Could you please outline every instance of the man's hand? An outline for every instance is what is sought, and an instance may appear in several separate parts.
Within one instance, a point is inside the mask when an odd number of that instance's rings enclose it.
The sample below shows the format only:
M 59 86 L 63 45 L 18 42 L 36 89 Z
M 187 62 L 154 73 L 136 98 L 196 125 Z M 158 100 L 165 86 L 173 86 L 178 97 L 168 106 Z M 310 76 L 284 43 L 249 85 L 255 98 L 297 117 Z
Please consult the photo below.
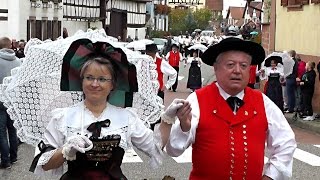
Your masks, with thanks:
M 184 100 L 183 104 L 179 109 L 177 112 L 177 116 L 180 122 L 180 125 L 183 132 L 186 132 L 190 130 L 191 126 L 191 120 L 192 116 L 191 112 L 192 108 L 191 110 L 191 104 L 189 102 Z

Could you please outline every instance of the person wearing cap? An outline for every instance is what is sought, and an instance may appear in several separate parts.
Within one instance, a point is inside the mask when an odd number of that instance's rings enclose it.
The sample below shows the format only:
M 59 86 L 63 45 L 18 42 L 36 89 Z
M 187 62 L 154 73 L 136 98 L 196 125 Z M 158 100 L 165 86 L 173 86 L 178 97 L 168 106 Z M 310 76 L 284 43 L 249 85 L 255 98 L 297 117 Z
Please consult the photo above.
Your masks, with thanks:
M 164 92 L 165 90 L 170 88 L 175 82 L 177 76 L 177 72 L 167 61 L 163 61 L 161 57 L 156 56 L 156 54 L 158 51 L 156 44 L 150 44 L 146 45 L 146 54 L 152 57 L 154 60 L 157 66 L 156 68 L 158 75 L 159 88 L 158 92 L 158 96 L 162 98 L 164 101 Z M 164 75 L 168 77 L 168 79 L 166 83 L 165 83 L 163 79 Z
M 177 74 L 175 82 L 172 87 L 173 92 L 177 92 L 176 91 L 178 85 L 178 81 L 179 67 L 180 61 L 184 60 L 183 59 L 182 55 L 178 50 L 179 47 L 175 44 L 172 44 L 171 49 L 172 50 L 168 52 L 166 56 L 166 58 L 171 66 L 176 70 Z
M 265 57 L 265 52 L 262 46 L 256 43 L 231 37 L 223 40 L 219 43 L 212 46 L 207 49 L 202 56 L 203 62 L 214 67 L 217 81 L 190 94 L 181 107 L 177 110 L 177 116 L 179 120 L 172 127 L 170 136 L 166 148 L 167 153 L 172 156 L 179 156 L 190 146 L 192 146 L 192 169 L 189 179 L 193 180 L 214 179 L 273 179 L 277 180 L 282 179 L 286 179 L 292 176 L 293 153 L 296 147 L 295 135 L 280 109 L 265 95 L 259 91 L 247 87 L 249 76 L 250 65 L 256 65 L 261 63 Z M 268 157 L 268 160 L 264 166 L 264 156 Z

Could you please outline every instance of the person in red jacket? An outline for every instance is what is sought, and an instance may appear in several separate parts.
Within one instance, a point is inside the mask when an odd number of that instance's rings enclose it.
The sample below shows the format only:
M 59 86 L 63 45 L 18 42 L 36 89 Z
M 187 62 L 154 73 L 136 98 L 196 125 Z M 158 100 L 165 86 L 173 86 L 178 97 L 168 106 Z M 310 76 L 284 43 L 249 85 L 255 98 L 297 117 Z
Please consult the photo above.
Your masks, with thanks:
M 293 154 L 297 146 L 294 133 L 291 128 L 281 110 L 265 95 L 259 91 L 247 87 L 249 79 L 250 65 L 258 65 L 265 59 L 265 52 L 262 46 L 254 42 L 242 40 L 238 38 L 231 37 L 223 40 L 207 49 L 201 57 L 204 63 L 214 67 L 217 81 L 190 94 L 187 99 L 179 102 L 183 104 L 177 111 L 176 114 L 179 120 L 174 123 L 171 130 L 169 141 L 166 146 L 167 153 L 172 156 L 179 156 L 190 146 L 192 146 L 192 170 L 189 179 L 194 180 L 229 179 L 270 180 L 289 179 L 292 175 Z M 268 161 L 264 163 L 264 156 L 268 157 Z
M 172 87 L 173 92 L 177 92 L 176 91 L 178 85 L 178 81 L 179 67 L 180 61 L 183 61 L 183 58 L 181 54 L 178 49 L 179 47 L 175 44 L 174 43 L 171 47 L 171 51 L 168 52 L 166 56 L 166 58 L 169 62 L 170 65 L 176 70 L 177 74 L 176 80 Z

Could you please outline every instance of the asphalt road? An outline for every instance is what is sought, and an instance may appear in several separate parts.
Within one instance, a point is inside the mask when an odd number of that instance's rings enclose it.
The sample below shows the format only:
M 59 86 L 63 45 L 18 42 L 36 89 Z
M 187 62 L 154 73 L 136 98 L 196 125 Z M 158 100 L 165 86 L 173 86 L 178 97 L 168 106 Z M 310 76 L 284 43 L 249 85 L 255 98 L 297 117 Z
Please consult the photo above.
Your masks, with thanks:
M 124 174 L 131 180 L 140 180 L 144 179 L 153 180 L 161 180 L 166 175 L 172 176 L 179 180 L 183 180 L 188 179 L 189 173 L 191 169 L 191 159 L 190 148 L 187 153 L 176 159 L 166 156 L 162 166 L 155 170 L 151 169 L 148 164 L 148 157 L 136 150 L 137 154 L 133 152 L 127 154 L 125 160 L 126 161 L 122 166 Z M 315 134 L 304 130 L 294 128 L 296 139 L 298 143 L 298 147 L 294 156 L 293 173 L 293 180 L 320 180 L 320 135 Z M 34 149 L 31 145 L 23 144 L 19 148 L 19 156 L 18 161 L 10 170 L 0 170 L 0 180 L 50 180 L 59 179 L 59 177 L 41 176 L 43 177 L 36 176 L 30 172 L 28 170 L 33 158 L 34 153 Z M 182 66 L 179 73 L 180 79 L 177 92 L 166 91 L 165 104 L 166 106 L 175 98 L 185 98 L 190 94 L 190 90 L 186 89 L 186 84 L 188 67 L 185 68 Z M 202 67 L 202 74 L 205 81 L 209 82 L 213 80 L 212 76 L 211 67 Z

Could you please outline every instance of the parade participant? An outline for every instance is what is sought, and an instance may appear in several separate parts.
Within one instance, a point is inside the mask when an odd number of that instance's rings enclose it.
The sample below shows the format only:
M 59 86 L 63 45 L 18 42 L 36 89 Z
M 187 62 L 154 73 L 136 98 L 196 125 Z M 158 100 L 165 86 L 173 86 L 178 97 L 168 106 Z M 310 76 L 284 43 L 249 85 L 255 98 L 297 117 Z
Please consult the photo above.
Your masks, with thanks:
M 250 65 L 250 73 L 248 85 L 250 88 L 255 89 L 255 87 L 253 86 L 255 86 L 258 70 L 258 69 L 257 65 Z
M 284 104 L 283 103 L 283 99 L 282 88 L 281 84 L 284 80 L 284 76 L 283 69 L 280 64 L 282 64 L 282 58 L 279 56 L 269 56 L 265 61 L 264 65 L 265 67 L 260 70 L 260 76 L 261 80 L 267 80 L 267 81 L 264 88 L 264 93 L 283 111 Z
M 7 108 L 3 104 L 0 100 L 0 148 L 1 160 L 0 169 L 10 169 L 12 164 L 17 162 L 17 157 L 18 143 L 17 132 L 14 126 L 13 127 L 13 122 L 10 118 L 7 112 Z M 6 37 L 0 37 L 0 70 L 1 68 L 0 75 L 0 84 L 2 84 L 4 78 L 10 75 L 10 71 L 14 68 L 20 66 L 21 63 L 19 59 L 15 56 L 15 52 L 12 48 L 12 43 L 10 39 Z M 8 141 L 9 138 L 9 143 Z
M 310 121 L 314 120 L 312 104 L 312 100 L 314 93 L 315 85 L 316 73 L 314 69 L 315 67 L 315 63 L 309 61 L 306 65 L 306 71 L 302 76 L 300 83 L 302 95 L 303 107 L 302 111 L 304 116 L 307 116 L 302 120 Z
M 286 119 L 280 109 L 266 96 L 259 91 L 247 87 L 249 76 L 250 65 L 256 65 L 261 63 L 265 57 L 265 52 L 262 46 L 253 42 L 242 40 L 238 38 L 228 38 L 223 40 L 219 43 L 208 48 L 201 57 L 203 62 L 214 67 L 216 75 L 217 81 L 191 94 L 183 103 L 184 104 L 177 112 L 178 121 L 172 126 L 171 134 L 168 143 L 166 146 L 167 153 L 172 156 L 178 156 L 184 152 L 188 147 L 192 145 L 192 170 L 189 178 L 193 180 L 216 179 L 261 179 L 265 180 L 270 179 L 285 179 L 292 176 L 292 171 L 293 155 L 296 145 L 294 134 Z M 264 166 L 265 147 L 269 159 Z
M 179 67 L 179 65 L 181 60 L 182 62 L 183 58 L 181 54 L 178 50 L 178 46 L 176 44 L 172 44 L 171 49 L 171 51 L 167 53 L 166 58 L 169 62 L 170 65 L 176 70 L 177 74 L 177 76 L 175 82 L 172 87 L 173 92 L 177 92 L 176 91 L 178 85 L 178 81 Z
M 63 163 L 67 160 L 68 166 L 68 171 L 60 178 L 65 180 L 74 179 L 127 179 L 123 174 L 120 168 L 125 150 L 127 150 L 132 144 L 147 154 L 151 159 L 151 165 L 156 166 L 161 163 L 163 148 L 168 138 L 172 122 L 168 121 L 175 116 L 176 109 L 183 105 L 176 100 L 163 114 L 162 120 L 159 126 L 156 126 L 154 133 L 144 125 L 132 109 L 118 107 L 111 104 L 112 98 L 120 99 L 116 94 L 123 88 L 133 90 L 137 87 L 135 67 L 127 61 L 125 56 L 117 50 L 113 49 L 109 44 L 101 43 L 79 45 L 79 42 L 88 42 L 83 40 L 78 40 L 73 43 L 63 58 L 61 82 L 60 86 L 61 90 L 71 91 L 82 90 L 84 94 L 84 100 L 72 106 L 64 108 L 58 108 L 53 111 L 53 117 L 49 123 L 44 133 L 44 142 L 40 142 L 39 147 L 41 152 L 35 157 L 30 170 L 38 174 L 41 174 L 49 170 L 55 175 L 62 174 Z M 72 51 L 76 49 L 76 53 Z
M 202 87 L 201 70 L 200 65 L 201 67 L 201 60 L 198 56 L 198 51 L 196 50 L 194 50 L 192 54 L 193 54 L 193 57 L 191 59 L 191 64 L 189 70 L 187 85 L 187 88 L 190 88 L 193 93 L 196 89 L 198 89 Z
M 163 61 L 161 57 L 157 57 L 156 54 L 158 51 L 156 44 L 150 44 L 146 45 L 146 54 L 150 56 L 154 59 L 157 66 L 156 68 L 158 75 L 159 88 L 158 95 L 160 97 L 164 100 L 164 91 L 170 88 L 175 82 L 177 76 L 177 72 L 167 61 Z M 165 84 L 163 79 L 164 75 L 168 77 L 168 79 Z

